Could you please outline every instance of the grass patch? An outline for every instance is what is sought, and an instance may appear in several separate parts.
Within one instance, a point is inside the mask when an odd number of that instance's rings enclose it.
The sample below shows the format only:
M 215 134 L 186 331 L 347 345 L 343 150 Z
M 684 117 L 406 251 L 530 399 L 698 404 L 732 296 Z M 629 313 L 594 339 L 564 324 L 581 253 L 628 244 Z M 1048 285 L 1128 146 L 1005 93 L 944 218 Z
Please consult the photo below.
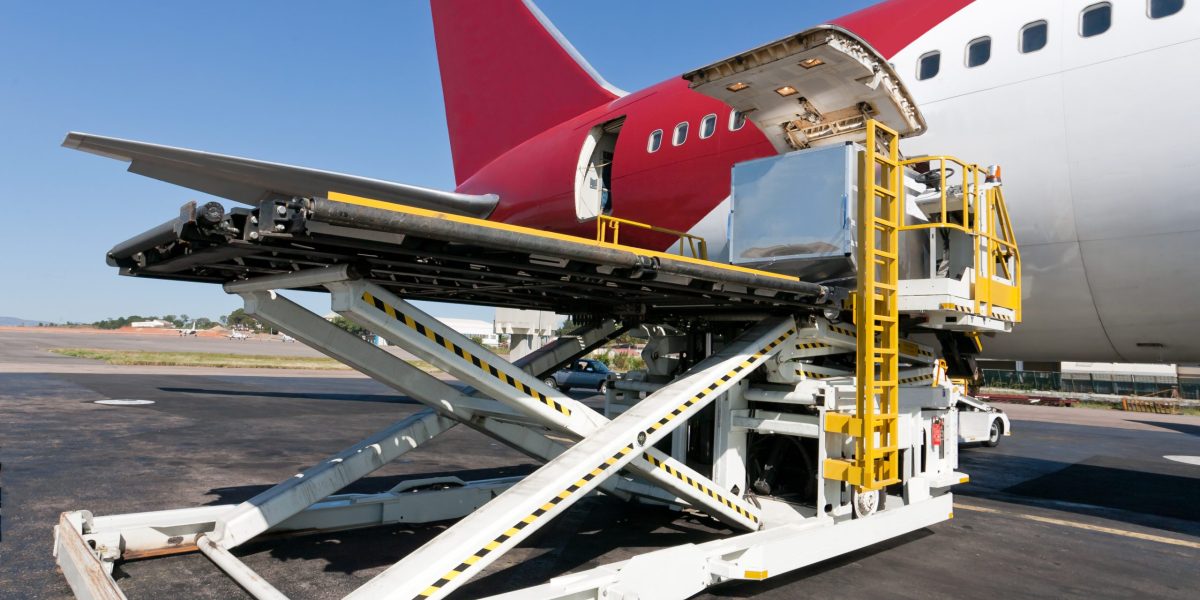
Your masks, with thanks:
M 241 368 L 328 370 L 348 370 L 349 367 L 333 359 L 324 357 L 307 357 L 190 352 L 160 352 L 119 350 L 84 348 L 54 348 L 49 351 L 60 355 L 98 360 L 114 365 L 128 365 Z M 413 361 L 412 365 L 427 371 L 432 369 L 431 365 L 422 361 Z

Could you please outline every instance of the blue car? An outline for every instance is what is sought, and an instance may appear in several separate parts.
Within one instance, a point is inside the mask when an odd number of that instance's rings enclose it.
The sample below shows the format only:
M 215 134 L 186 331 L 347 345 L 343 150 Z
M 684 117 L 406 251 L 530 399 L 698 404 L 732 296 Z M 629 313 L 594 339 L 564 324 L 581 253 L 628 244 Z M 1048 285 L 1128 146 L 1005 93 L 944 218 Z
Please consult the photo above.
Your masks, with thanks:
M 572 388 L 583 388 L 596 390 L 600 393 L 605 393 L 607 388 L 607 381 L 610 371 L 604 363 L 597 360 L 584 358 L 576 360 L 565 368 L 544 379 L 546 385 L 566 392 Z

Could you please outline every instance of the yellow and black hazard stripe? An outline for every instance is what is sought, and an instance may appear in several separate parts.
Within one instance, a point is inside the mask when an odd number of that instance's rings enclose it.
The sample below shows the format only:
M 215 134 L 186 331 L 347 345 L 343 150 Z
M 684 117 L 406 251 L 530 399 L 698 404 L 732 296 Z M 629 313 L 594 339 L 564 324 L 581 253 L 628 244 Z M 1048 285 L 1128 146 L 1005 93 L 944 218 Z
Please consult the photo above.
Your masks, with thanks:
M 623 458 L 634 450 L 634 445 L 631 443 L 606 459 L 599 465 L 562 491 L 467 558 L 453 569 L 444 574 L 440 579 L 415 596 L 413 600 L 418 600 L 430 597 L 467 570 L 484 557 L 498 548 L 521 531 L 558 505 L 576 493 L 597 477 L 614 466 Z
M 606 471 L 612 468 L 635 449 L 635 444 L 645 443 L 639 432 L 640 440 L 629 443 L 582 477 L 468 557 L 434 583 L 415 596 L 413 600 L 428 598 L 438 593 L 441 589 L 468 570 L 480 560 L 514 537 L 522 530 L 572 496 Z M 789 337 L 795 333 L 795 328 L 790 328 L 786 333 L 778 337 L 712 384 L 695 395 L 677 408 L 667 417 L 651 426 L 644 434 L 655 431 L 703 398 L 711 394 L 722 385 L 743 371 L 755 367 L 765 356 Z M 747 515 L 752 519 L 757 520 L 753 515 Z
M 644 451 L 642 457 L 656 467 L 685 482 L 703 494 L 719 502 L 754 523 L 760 522 L 758 517 L 719 492 L 710 488 L 702 483 L 693 479 L 686 474 L 674 468 L 666 462 L 659 460 L 649 453 Z
M 824 348 L 831 347 L 830 345 L 825 343 L 819 342 L 811 342 L 809 343 L 798 343 L 795 347 L 799 350 L 815 349 L 820 348 Z
M 901 353 L 916 356 L 922 356 L 933 357 L 934 355 L 932 351 L 921 345 L 907 340 L 900 340 L 899 343 Z
M 939 306 L 942 310 L 946 310 L 959 312 L 972 314 L 976 314 L 973 308 L 967 306 L 951 303 L 943 303 Z
M 841 377 L 846 377 L 851 375 L 850 373 L 832 374 L 810 372 L 797 368 L 796 373 L 810 379 L 821 379 Z
M 571 409 L 525 384 L 447 339 L 381 299 L 374 296 L 368 292 L 363 292 L 362 299 L 367 303 L 384 312 L 391 318 L 431 340 L 469 362 L 492 377 L 566 416 L 571 416 Z
M 919 383 L 928 381 L 932 381 L 934 377 L 932 373 L 928 374 L 900 379 L 899 382 L 900 385 L 905 385 L 915 383 Z
M 681 404 L 661 419 L 650 426 L 645 432 L 648 435 L 653 433 L 677 417 L 704 398 L 712 394 L 723 385 L 727 383 L 744 371 L 754 367 L 769 353 L 795 333 L 795 328 L 789 328 L 787 332 L 775 339 L 705 388 Z
M 828 327 L 829 331 L 851 337 L 857 337 L 856 331 L 851 329 L 835 325 L 831 325 Z

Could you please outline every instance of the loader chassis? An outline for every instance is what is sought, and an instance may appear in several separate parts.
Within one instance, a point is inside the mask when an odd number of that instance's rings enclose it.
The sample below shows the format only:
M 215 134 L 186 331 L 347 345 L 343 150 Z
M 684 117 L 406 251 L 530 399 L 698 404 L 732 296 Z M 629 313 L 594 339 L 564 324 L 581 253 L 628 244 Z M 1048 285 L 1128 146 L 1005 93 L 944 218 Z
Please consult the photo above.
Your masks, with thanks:
M 792 275 L 538 231 L 334 193 L 325 198 L 269 197 L 252 208 L 185 205 L 179 217 L 113 248 L 108 258 L 124 275 L 215 283 L 242 299 L 248 314 L 422 403 L 425 408 L 240 504 L 97 517 L 84 509 L 64 513 L 55 529 L 55 553 L 72 590 L 81 598 L 123 598 L 110 573 L 116 562 L 198 550 L 258 599 L 285 597 L 229 552 L 248 541 L 275 534 L 455 520 L 436 537 L 350 594 L 348 598 L 442 599 L 589 493 L 692 510 L 721 521 L 736 533 L 707 543 L 668 548 L 498 596 L 502 598 L 685 598 L 724 581 L 765 579 L 952 518 L 952 486 L 968 480 L 957 468 L 957 404 L 965 389 L 950 380 L 938 349 L 910 337 L 924 329 L 964 335 L 1004 330 L 1018 319 L 1002 290 L 982 300 L 953 286 L 900 280 L 899 239 L 915 225 L 906 220 L 904 183 L 912 171 L 898 156 L 896 134 L 871 121 L 861 151 L 856 218 L 857 281 L 850 287 L 813 283 Z M 468 427 L 545 464 L 527 476 L 467 482 L 454 477 L 408 481 L 382 494 L 336 494 L 339 490 L 456 426 Z M 556 311 L 572 315 L 579 328 L 515 363 L 496 355 L 411 304 L 415 298 Z M 610 379 L 600 412 L 544 383 L 554 372 L 635 326 L 648 333 L 645 370 Z M 285 290 L 325 291 L 333 310 L 471 387 L 458 389 L 286 299 Z M 927 213 L 944 223 L 958 201 L 964 224 L 983 209 L 986 186 L 973 181 L 949 202 L 924 197 Z M 989 253 L 964 273 L 976 279 L 1007 257 L 959 226 L 956 249 Z

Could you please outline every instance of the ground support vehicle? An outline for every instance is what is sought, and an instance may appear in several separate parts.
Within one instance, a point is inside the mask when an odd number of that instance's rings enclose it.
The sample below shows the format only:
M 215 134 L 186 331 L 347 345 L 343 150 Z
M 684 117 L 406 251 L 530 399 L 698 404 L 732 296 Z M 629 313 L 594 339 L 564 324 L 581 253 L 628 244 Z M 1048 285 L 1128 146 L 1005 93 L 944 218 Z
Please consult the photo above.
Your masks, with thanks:
M 840 159 L 856 193 L 831 195 L 852 217 L 829 222 L 835 228 L 850 227 L 852 279 L 820 284 L 785 273 L 573 237 L 336 193 L 323 197 L 268 197 L 250 209 L 184 208 L 177 219 L 112 249 L 108 259 L 126 275 L 214 283 L 243 299 L 246 313 L 424 404 L 425 408 L 240 504 L 106 516 L 79 509 L 64 513 L 55 531 L 55 551 L 65 576 L 79 597 L 122 598 L 111 575 L 114 562 L 198 550 L 258 599 L 284 596 L 229 552 L 252 539 L 283 532 L 457 520 L 439 535 L 350 594 L 348 598 L 443 598 L 588 493 L 691 508 L 721 521 L 740 533 L 708 543 L 667 548 L 500 596 L 504 598 L 685 598 L 722 581 L 765 579 L 953 517 L 952 486 L 969 480 L 956 466 L 961 388 L 937 374 L 939 352 L 950 376 L 961 376 L 982 331 L 1005 332 L 1019 319 L 1019 261 L 997 182 L 984 182 L 984 169 L 958 161 L 962 184 L 953 186 L 942 158 L 901 160 L 897 134 L 873 120 L 863 122 L 863 143 L 783 156 L 767 170 L 789 176 L 810 171 L 812 157 Z M 526 477 L 464 482 L 455 477 L 406 482 L 380 495 L 330 495 L 460 424 L 546 463 Z M 416 308 L 410 299 L 442 299 L 571 313 L 581 328 L 512 363 Z M 603 414 L 546 384 L 547 377 L 636 325 L 650 333 L 646 370 L 610 385 Z M 327 291 L 333 311 L 472 387 L 457 389 L 285 298 L 285 290 Z M 743 193 L 735 175 L 735 200 L 793 205 L 803 181 L 765 198 Z M 839 248 L 833 256 L 791 257 L 799 269 L 846 259 Z M 900 277 L 903 249 L 930 268 Z M 921 334 L 937 341 L 939 348 L 912 339 Z
M 960 395 L 957 408 L 959 415 L 958 439 L 960 443 L 982 443 L 990 447 L 997 446 L 1003 436 L 1011 435 L 1012 430 L 1011 423 L 1007 415 L 1000 409 L 976 398 L 965 395 Z

